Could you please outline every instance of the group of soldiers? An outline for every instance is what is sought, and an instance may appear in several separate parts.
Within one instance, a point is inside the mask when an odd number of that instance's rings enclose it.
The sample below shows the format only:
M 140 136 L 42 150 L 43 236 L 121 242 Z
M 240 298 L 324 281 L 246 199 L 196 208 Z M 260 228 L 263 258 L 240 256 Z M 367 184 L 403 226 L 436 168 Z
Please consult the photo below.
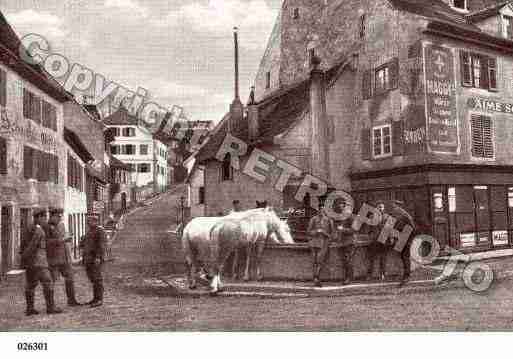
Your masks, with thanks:
M 55 303 L 54 289 L 55 283 L 59 278 L 59 273 L 64 279 L 68 307 L 84 305 L 77 301 L 75 290 L 71 253 L 69 245 L 72 236 L 66 234 L 63 218 L 64 212 L 62 208 L 35 208 L 33 212 L 33 223 L 21 245 L 20 250 L 22 268 L 25 268 L 26 284 L 25 292 L 26 304 L 26 316 L 40 314 L 35 308 L 35 290 L 40 282 L 42 284 L 47 314 L 56 314 L 64 312 Z M 86 235 L 82 237 L 80 244 L 83 255 L 83 261 L 87 276 L 93 286 L 93 299 L 86 304 L 96 308 L 102 305 L 104 289 L 103 285 L 102 268 L 105 260 L 106 246 L 106 236 L 104 230 L 99 224 L 99 215 L 95 213 L 87 213 L 87 228 Z M 46 217 L 49 212 L 49 219 Z
M 345 274 L 344 283 L 346 285 L 350 284 L 353 280 L 353 269 L 352 260 L 355 253 L 355 244 L 353 240 L 353 230 L 348 226 L 340 225 L 337 229 L 333 220 L 327 214 L 324 208 L 324 204 L 320 202 L 318 214 L 311 219 L 308 226 L 307 233 L 310 239 L 310 244 L 313 268 L 313 277 L 314 285 L 321 287 L 320 274 L 328 259 L 328 255 L 330 246 L 330 242 L 341 234 L 341 240 L 338 249 L 338 254 Z M 377 240 L 387 220 L 387 215 L 384 202 L 378 202 L 376 205 L 377 210 L 381 213 L 381 220 L 379 224 L 372 227 L 368 233 L 371 241 L 367 249 L 369 264 L 367 272 L 367 280 L 372 279 L 375 261 L 379 262 L 379 279 L 386 280 L 386 260 L 387 252 L 392 245 L 391 243 L 382 244 Z M 403 277 L 401 283 L 402 284 L 409 280 L 410 272 L 410 260 L 409 256 L 410 252 L 409 248 L 405 248 L 401 253 L 401 259 L 403 263 Z

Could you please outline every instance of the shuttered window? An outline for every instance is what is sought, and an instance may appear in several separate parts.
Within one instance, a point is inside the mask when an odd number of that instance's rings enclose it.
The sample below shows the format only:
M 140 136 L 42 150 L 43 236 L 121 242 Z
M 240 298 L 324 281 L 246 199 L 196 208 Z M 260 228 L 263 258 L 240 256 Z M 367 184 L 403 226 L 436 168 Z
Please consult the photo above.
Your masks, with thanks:
M 368 128 L 364 129 L 362 129 L 361 138 L 361 142 L 362 160 L 370 160 L 371 158 L 371 130 Z
M 6 106 L 7 88 L 7 76 L 6 72 L 0 69 L 0 105 L 5 107 Z
M 372 72 L 371 70 L 367 70 L 363 72 L 362 81 L 362 95 L 364 100 L 369 99 L 372 97 Z
M 492 121 L 490 117 L 481 115 L 472 115 L 471 118 L 472 151 L 472 156 L 479 158 L 493 158 L 494 156 L 493 129 L 492 126 Z
M 24 118 L 30 119 L 31 117 L 31 99 L 32 93 L 26 89 L 24 89 L 23 92 L 23 114 Z
M 7 174 L 7 144 L 6 139 L 0 137 L 0 174 L 4 175 Z
M 462 86 L 486 89 L 490 91 L 497 91 L 497 59 L 480 54 L 471 53 L 466 51 L 460 51 L 460 64 L 461 70 Z
M 369 99 L 374 95 L 378 95 L 398 88 L 399 80 L 399 62 L 397 57 L 387 63 L 373 70 L 364 71 L 362 78 L 362 93 L 363 99 Z

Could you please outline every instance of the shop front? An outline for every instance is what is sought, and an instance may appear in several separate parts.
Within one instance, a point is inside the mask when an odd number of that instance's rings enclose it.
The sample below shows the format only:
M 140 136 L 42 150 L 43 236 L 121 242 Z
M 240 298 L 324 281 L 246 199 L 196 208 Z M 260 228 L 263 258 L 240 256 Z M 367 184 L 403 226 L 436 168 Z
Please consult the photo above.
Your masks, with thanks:
M 432 235 L 438 240 L 442 248 L 447 246 L 466 252 L 483 251 L 510 247 L 513 243 L 513 166 L 455 165 L 427 165 L 400 169 L 396 171 L 353 174 L 354 196 L 358 206 L 365 202 L 373 204 L 378 200 L 398 200 L 403 202 L 406 209 L 413 215 L 420 232 Z

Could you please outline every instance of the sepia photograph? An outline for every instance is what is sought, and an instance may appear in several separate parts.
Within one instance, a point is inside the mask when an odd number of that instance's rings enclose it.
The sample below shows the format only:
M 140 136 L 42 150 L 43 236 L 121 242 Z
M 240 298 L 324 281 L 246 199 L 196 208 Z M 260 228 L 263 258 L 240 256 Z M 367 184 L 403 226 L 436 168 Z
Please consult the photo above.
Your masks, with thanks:
M 104 333 L 103 342 L 120 335 L 125 343 L 151 331 L 153 340 L 179 341 L 174 335 L 184 334 L 189 347 L 199 342 L 186 334 L 205 335 L 207 347 L 221 344 L 207 333 L 219 333 L 221 341 L 232 341 L 239 334 L 263 334 L 271 340 L 295 332 L 297 341 L 332 338 L 354 343 L 389 334 L 424 333 L 418 340 L 424 346 L 442 333 L 510 332 L 513 320 L 513 1 L 477 0 L 0 0 L 0 329 L 14 353 L 47 352 L 68 340 L 50 335 L 72 333 L 77 343 L 89 335 Z M 239 343 L 254 343 L 251 335 Z

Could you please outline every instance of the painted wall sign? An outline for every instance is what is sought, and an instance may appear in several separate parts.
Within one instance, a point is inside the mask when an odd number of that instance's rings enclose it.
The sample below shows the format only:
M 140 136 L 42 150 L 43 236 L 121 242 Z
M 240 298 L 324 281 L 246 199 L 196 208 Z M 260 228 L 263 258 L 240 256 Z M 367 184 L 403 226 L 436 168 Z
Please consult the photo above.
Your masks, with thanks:
M 428 130 L 428 147 L 432 152 L 453 153 L 457 153 L 459 145 L 455 86 L 454 55 L 452 49 L 431 44 L 424 44 L 425 73 L 425 90 L 426 114 Z
M 513 114 L 513 104 L 508 103 L 504 103 L 492 100 L 483 99 L 479 98 L 469 98 L 466 105 L 470 108 L 484 111 L 504 113 Z
M 57 148 L 57 140 L 55 134 L 50 130 L 47 131 L 42 129 L 41 126 L 33 124 L 31 120 L 22 120 L 21 118 L 17 118 L 6 108 L 0 106 L 0 134 L 16 137 L 20 138 L 29 143 L 35 144 L 39 144 L 54 151 L 55 152 Z

